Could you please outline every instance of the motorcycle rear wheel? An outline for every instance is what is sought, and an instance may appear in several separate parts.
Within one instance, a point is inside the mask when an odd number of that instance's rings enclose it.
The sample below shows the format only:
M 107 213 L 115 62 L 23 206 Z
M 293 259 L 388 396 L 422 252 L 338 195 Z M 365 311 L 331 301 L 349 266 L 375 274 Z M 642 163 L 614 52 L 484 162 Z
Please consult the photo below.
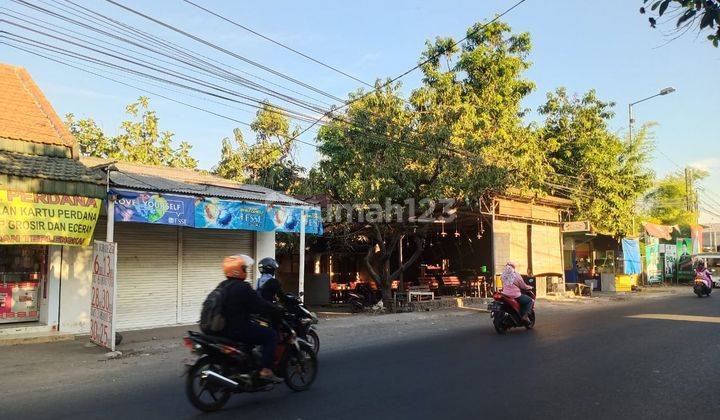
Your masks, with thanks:
M 525 325 L 525 328 L 528 330 L 533 329 L 535 325 L 535 322 L 536 318 L 534 310 L 532 310 L 529 315 L 529 320 L 530 320 L 529 324 Z
M 211 384 L 206 380 L 201 378 L 202 371 L 210 370 L 220 374 L 225 374 L 226 369 L 223 363 L 215 358 L 207 357 L 202 357 L 187 371 L 185 388 L 186 394 L 191 404 L 199 410 L 205 412 L 211 412 L 219 410 L 223 408 L 231 396 L 232 392 L 226 389 Z M 208 395 L 208 399 L 202 398 Z
M 495 329 L 498 334 L 503 335 L 507 331 L 507 327 L 504 325 L 503 320 L 503 315 L 505 314 L 500 313 L 496 313 L 494 317 L 493 318 L 493 325 Z

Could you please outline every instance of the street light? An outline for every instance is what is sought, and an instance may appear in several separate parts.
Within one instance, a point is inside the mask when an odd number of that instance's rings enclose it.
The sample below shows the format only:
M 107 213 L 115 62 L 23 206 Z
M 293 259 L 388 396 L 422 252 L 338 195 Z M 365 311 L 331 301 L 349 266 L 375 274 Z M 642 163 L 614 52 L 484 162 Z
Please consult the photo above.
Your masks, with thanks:
M 667 87 L 662 89 L 656 94 L 640 100 L 633 102 L 628 105 L 629 129 L 629 140 L 632 141 L 632 126 L 634 121 L 632 117 L 632 106 L 637 104 L 659 96 L 663 96 L 675 92 L 675 87 Z M 632 229 L 633 236 L 635 236 L 636 230 L 635 212 L 633 208 Z
M 676 89 L 673 87 L 667 87 L 662 89 L 656 94 L 640 100 L 633 102 L 628 105 L 629 127 L 629 138 L 632 142 L 632 126 L 634 122 L 632 115 L 632 106 L 637 104 L 659 96 L 663 96 L 675 92 Z

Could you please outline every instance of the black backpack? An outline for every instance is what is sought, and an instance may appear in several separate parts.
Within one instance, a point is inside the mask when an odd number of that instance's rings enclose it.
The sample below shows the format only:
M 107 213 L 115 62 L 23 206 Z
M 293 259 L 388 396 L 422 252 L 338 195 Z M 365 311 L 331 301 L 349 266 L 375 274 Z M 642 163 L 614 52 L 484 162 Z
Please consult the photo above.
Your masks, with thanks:
M 209 335 L 216 334 L 224 330 L 226 323 L 225 317 L 223 315 L 223 309 L 225 298 L 224 290 L 227 283 L 222 282 L 212 291 L 208 295 L 202 305 L 200 320 L 199 325 L 202 332 Z

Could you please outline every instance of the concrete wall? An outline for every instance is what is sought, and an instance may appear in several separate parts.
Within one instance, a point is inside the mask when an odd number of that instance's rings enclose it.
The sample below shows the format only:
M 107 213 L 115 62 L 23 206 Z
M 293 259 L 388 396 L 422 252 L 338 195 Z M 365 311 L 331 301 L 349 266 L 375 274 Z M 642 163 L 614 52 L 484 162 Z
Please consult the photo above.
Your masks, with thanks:
M 255 279 L 253 286 L 257 287 L 257 279 L 259 279 L 260 275 L 258 268 L 258 263 L 260 259 L 267 257 L 275 258 L 276 243 L 275 232 L 256 232 L 255 239 L 255 273 Z
M 63 256 L 60 286 L 60 308 L 59 331 L 74 333 L 89 333 L 92 269 L 91 265 L 92 253 L 92 247 L 63 247 Z

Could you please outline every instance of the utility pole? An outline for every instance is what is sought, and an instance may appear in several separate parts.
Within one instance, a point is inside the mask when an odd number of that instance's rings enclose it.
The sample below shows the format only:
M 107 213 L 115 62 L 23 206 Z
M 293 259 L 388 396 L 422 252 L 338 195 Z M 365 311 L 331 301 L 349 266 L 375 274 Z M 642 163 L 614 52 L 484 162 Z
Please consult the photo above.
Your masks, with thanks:
M 691 195 L 690 197 L 692 185 L 691 187 L 690 172 L 690 168 L 686 167 L 685 168 L 685 186 L 686 190 L 685 194 L 686 200 L 686 210 L 690 212 L 692 212 L 693 211 L 691 198 Z

